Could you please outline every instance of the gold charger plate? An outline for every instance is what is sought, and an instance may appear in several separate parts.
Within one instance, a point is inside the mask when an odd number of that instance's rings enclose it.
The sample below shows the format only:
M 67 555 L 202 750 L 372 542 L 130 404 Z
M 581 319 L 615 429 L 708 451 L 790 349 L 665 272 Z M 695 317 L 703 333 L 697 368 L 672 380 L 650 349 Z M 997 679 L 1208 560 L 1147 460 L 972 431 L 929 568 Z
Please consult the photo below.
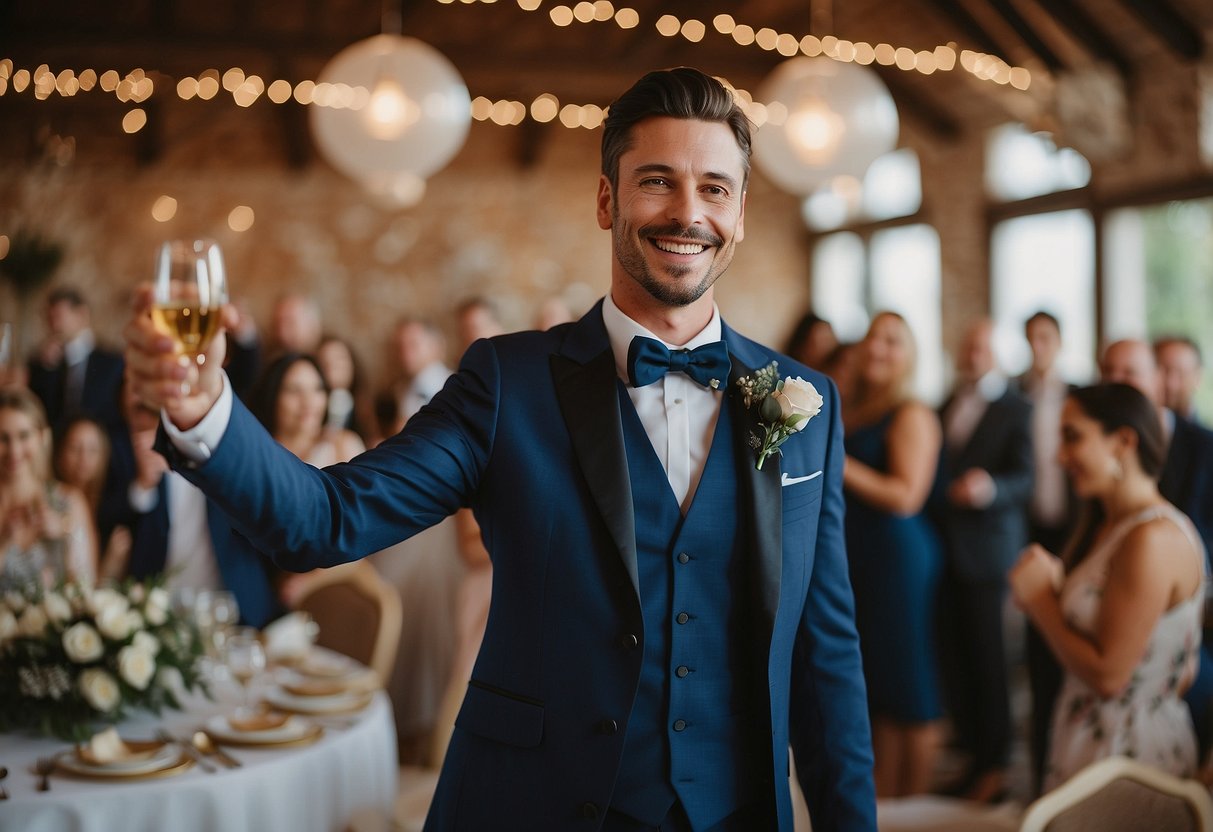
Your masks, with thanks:
M 312 707 L 302 704 L 304 697 L 293 697 L 299 700 L 301 704 L 296 705 L 282 698 L 276 697 L 268 703 L 275 709 L 297 715 L 321 717 L 353 714 L 361 712 L 373 701 L 373 692 L 363 692 L 356 696 L 352 695 L 350 704 L 337 707 Z
M 117 770 L 109 771 L 99 768 L 95 770 L 64 765 L 63 760 L 64 755 L 56 756 L 54 774 L 79 779 L 107 781 L 133 781 L 154 779 L 172 776 L 182 773 L 194 765 L 193 760 L 183 751 L 176 761 L 165 767 L 149 771 L 133 772 Z
M 317 741 L 324 735 L 324 727 L 318 724 L 311 723 L 301 735 L 274 739 L 240 739 L 236 733 L 229 734 L 225 733 L 222 737 L 216 736 L 215 739 L 218 744 L 246 748 L 272 748 L 276 749 L 290 747 L 307 746 Z

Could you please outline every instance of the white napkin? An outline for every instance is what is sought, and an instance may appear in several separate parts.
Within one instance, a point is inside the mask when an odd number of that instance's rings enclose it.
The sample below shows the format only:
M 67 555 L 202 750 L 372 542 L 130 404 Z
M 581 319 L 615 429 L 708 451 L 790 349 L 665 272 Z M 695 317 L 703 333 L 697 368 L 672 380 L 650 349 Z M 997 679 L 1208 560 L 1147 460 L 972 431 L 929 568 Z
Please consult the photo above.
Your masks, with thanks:
M 271 661 L 304 657 L 309 651 L 314 639 L 315 627 L 309 616 L 303 612 L 292 612 L 268 624 L 262 632 L 266 653 Z

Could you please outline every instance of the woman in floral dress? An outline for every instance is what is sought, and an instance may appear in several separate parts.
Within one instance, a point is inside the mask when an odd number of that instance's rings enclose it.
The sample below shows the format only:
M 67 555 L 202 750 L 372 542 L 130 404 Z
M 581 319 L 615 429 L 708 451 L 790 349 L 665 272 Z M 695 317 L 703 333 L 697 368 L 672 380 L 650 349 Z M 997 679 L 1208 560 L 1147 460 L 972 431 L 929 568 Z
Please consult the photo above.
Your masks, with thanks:
M 1068 567 L 1037 544 L 1027 549 L 1009 577 L 1015 599 L 1039 629 L 1066 672 L 1055 709 L 1044 789 L 1054 789 L 1093 761 L 1120 754 L 1179 776 L 1193 776 L 1197 766 L 1196 742 L 1189 712 L 1181 697 L 1195 673 L 1200 642 L 1205 579 L 1203 546 L 1189 519 L 1159 495 L 1157 483 L 1167 448 L 1158 412 L 1140 392 L 1124 384 L 1106 384 L 1073 391 L 1063 407 L 1060 458 L 1077 495 L 1090 501 L 1088 520 L 1078 531 L 1065 554 Z

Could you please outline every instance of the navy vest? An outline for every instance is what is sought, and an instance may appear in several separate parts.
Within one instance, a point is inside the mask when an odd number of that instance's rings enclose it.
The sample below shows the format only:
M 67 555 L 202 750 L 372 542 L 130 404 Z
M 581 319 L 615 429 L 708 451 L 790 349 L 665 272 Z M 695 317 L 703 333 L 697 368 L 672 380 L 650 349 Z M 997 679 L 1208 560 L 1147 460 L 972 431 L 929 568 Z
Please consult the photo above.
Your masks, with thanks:
M 722 407 L 703 474 L 684 520 L 665 473 L 624 387 L 620 384 L 621 415 L 634 506 L 644 650 L 640 681 L 627 729 L 622 760 L 611 807 L 650 825 L 657 825 L 678 797 L 695 829 L 707 828 L 763 794 L 771 758 L 766 716 L 764 652 L 753 649 L 753 604 L 744 557 L 743 521 L 739 516 L 737 447 L 727 401 Z

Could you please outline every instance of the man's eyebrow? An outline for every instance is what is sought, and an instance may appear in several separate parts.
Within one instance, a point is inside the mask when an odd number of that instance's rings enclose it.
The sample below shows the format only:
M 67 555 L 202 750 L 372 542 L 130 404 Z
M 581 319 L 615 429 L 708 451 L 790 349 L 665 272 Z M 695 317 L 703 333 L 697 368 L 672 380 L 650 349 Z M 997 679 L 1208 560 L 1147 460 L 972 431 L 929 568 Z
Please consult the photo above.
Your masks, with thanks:
M 649 163 L 635 167 L 632 172 L 639 175 L 648 174 L 657 174 L 672 175 L 676 172 L 672 166 L 661 163 Z M 722 172 L 708 171 L 703 174 L 703 178 L 721 183 L 734 190 L 737 186 L 736 179 L 730 175 Z

